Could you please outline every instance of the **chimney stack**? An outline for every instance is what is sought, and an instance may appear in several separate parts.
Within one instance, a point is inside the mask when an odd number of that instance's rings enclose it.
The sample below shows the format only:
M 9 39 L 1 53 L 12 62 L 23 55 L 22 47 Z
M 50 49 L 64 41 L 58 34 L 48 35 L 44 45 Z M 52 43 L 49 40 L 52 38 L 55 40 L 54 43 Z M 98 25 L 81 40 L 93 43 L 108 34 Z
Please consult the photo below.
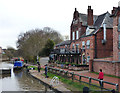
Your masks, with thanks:
M 112 14 L 114 14 L 114 13 L 117 8 L 118 7 L 113 7 Z
M 91 9 L 91 6 L 88 6 L 88 8 L 87 13 L 88 11 L 87 20 L 87 24 L 90 26 L 94 25 L 93 24 L 93 9 Z
M 75 20 L 79 18 L 79 14 L 77 10 L 77 9 L 76 7 L 73 15 L 73 17 Z

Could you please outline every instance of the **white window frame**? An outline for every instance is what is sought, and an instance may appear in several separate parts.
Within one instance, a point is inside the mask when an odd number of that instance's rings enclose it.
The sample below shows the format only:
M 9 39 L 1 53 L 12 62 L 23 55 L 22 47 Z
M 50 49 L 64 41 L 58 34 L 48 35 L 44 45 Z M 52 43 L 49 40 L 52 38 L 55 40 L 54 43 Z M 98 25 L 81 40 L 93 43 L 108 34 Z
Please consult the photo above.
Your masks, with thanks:
M 75 32 L 72 32 L 72 40 L 75 40 Z
M 89 62 L 90 58 L 90 56 L 87 56 L 87 62 Z
M 82 41 L 82 48 L 85 49 L 85 41 Z
M 76 31 L 76 40 L 79 39 L 79 31 Z
M 86 45 L 87 49 L 91 48 L 90 47 L 90 40 L 87 40 Z

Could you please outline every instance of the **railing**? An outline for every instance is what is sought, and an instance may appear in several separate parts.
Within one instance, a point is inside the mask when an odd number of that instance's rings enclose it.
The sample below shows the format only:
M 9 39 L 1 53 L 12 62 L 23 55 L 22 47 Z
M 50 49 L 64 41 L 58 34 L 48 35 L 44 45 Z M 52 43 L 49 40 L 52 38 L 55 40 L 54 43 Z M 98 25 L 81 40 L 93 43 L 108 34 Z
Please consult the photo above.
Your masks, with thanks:
M 55 68 L 48 67 L 48 71 L 50 72 L 64 76 L 68 78 L 72 78 L 72 81 L 75 81 L 76 79 L 76 81 L 85 83 L 89 84 L 89 88 L 92 84 L 92 86 L 97 86 L 95 87 L 101 88 L 101 92 L 104 88 L 104 90 L 111 91 L 111 89 L 106 88 L 105 89 L 104 84 L 107 84 L 112 85 L 116 87 L 115 89 L 118 93 L 119 89 L 119 88 L 118 84 L 113 83 L 105 81 L 104 81 L 97 79 L 89 77 L 76 74 L 73 73 L 75 72 L 70 72 L 63 70 Z M 93 81 L 99 83 L 101 83 L 100 86 L 94 83 L 91 82 Z M 88 80 L 83 80 L 86 79 Z
M 54 52 L 57 53 L 62 53 L 60 54 L 69 53 L 81 53 L 82 49 L 80 48 L 73 48 L 75 49 L 71 48 L 61 48 L 59 49 L 54 49 Z

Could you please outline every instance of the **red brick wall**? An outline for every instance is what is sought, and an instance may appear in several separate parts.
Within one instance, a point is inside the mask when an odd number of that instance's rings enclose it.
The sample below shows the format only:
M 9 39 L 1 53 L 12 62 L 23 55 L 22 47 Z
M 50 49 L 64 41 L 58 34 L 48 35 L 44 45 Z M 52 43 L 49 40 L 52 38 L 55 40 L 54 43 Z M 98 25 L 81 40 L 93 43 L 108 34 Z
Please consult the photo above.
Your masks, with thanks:
M 118 26 L 117 28 L 118 22 L 118 17 L 114 17 L 113 22 L 113 59 L 114 61 L 118 61 L 118 56 L 119 58 L 118 54 L 120 51 L 118 48 L 118 37 L 120 33 L 119 31 L 118 33 Z
M 102 41 L 104 37 L 103 31 L 102 27 L 97 33 L 96 35 L 97 37 L 97 58 L 108 57 L 114 55 L 112 54 L 113 52 L 113 33 L 112 29 L 106 29 L 106 38 L 107 42 L 103 45 Z
M 95 61 L 97 60 L 93 60 L 93 71 L 95 72 L 99 72 L 99 69 L 102 69 L 103 71 L 103 73 L 111 75 L 120 76 L 120 62 L 104 61 L 106 60 L 103 61 L 99 60 Z
M 95 36 L 93 35 L 91 36 L 81 38 L 81 46 L 80 46 L 82 49 L 82 41 L 85 41 L 85 53 L 86 57 L 89 56 L 90 56 L 90 59 L 93 59 L 95 55 Z M 86 44 L 87 40 L 90 40 L 90 47 L 91 48 L 87 49 Z
M 101 59 L 101 61 L 105 60 L 103 61 L 113 61 L 113 57 L 109 57 L 105 58 L 98 58 L 93 60 L 98 61 L 96 60 L 100 61 Z

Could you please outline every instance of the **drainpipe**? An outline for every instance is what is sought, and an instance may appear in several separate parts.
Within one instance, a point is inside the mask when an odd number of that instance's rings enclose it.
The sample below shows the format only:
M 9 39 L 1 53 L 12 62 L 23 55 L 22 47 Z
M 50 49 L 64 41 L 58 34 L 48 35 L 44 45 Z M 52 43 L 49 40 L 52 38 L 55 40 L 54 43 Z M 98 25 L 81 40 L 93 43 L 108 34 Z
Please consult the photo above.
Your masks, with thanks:
M 97 58 L 97 35 L 95 33 L 95 52 L 94 50 L 95 53 L 94 58 Z
M 104 22 L 103 26 L 104 30 L 104 41 L 106 41 L 106 24 Z

